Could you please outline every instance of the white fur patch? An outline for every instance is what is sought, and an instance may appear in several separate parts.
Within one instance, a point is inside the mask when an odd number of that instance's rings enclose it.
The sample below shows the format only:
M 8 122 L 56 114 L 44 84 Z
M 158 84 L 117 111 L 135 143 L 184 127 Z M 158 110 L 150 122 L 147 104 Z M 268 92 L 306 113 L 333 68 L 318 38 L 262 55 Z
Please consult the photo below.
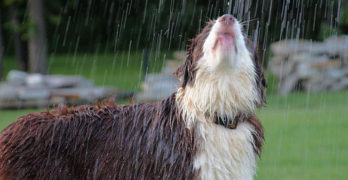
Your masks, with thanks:
M 249 123 L 241 123 L 236 130 L 228 129 L 220 125 L 216 125 L 211 123 L 199 123 L 197 127 L 202 134 L 204 139 L 194 160 L 194 169 L 199 170 L 200 178 L 208 180 L 217 179 L 229 179 L 246 180 L 253 179 L 256 167 L 256 158 L 252 147 L 253 138 L 251 133 L 253 129 Z
M 194 161 L 194 168 L 199 171 L 199 178 L 204 179 L 253 179 L 256 167 L 256 156 L 253 150 L 253 140 L 252 133 L 254 130 L 250 123 L 244 122 L 240 123 L 236 129 L 228 129 L 213 122 L 213 114 L 226 115 L 233 119 L 239 112 L 249 113 L 253 113 L 256 108 L 255 102 L 259 101 L 255 84 L 255 72 L 254 65 L 251 59 L 250 54 L 246 47 L 238 22 L 236 20 L 235 33 L 236 37 L 235 42 L 237 49 L 226 56 L 226 52 L 211 52 L 216 41 L 216 32 L 218 29 L 218 23 L 215 23 L 203 47 L 204 56 L 198 61 L 196 75 L 193 85 L 188 85 L 184 88 L 180 88 L 177 93 L 177 101 L 182 112 L 188 128 L 196 128 L 196 132 L 198 137 L 198 151 Z
M 241 112 L 252 113 L 256 109 L 255 102 L 258 98 L 256 89 L 255 88 L 255 82 L 254 78 L 255 74 L 253 70 L 253 64 L 251 69 L 243 67 L 236 71 L 231 72 L 227 71 L 228 72 L 223 71 L 212 73 L 202 68 L 198 68 L 195 81 L 193 87 L 188 86 L 184 89 L 180 88 L 177 93 L 177 100 L 180 104 L 180 106 L 187 124 L 190 128 L 196 121 L 206 122 L 213 118 L 208 115 L 214 115 L 214 113 L 218 113 L 218 115 L 226 115 L 232 118 Z
M 233 117 L 240 112 L 253 112 L 256 107 L 254 102 L 257 97 L 254 86 L 254 82 L 250 75 L 240 72 L 233 75 L 227 76 L 216 74 L 200 74 L 201 77 L 196 79 L 194 87 L 187 86 L 185 90 L 181 89 L 178 90 L 177 99 L 179 103 L 188 127 L 190 128 L 195 127 L 199 143 L 198 151 L 194 161 L 194 168 L 200 172 L 200 179 L 253 179 L 255 172 L 256 164 L 255 155 L 253 149 L 253 140 L 252 133 L 254 130 L 252 126 L 245 122 L 240 123 L 236 129 L 228 129 L 220 125 L 216 125 L 213 121 L 213 116 L 206 115 L 215 112 Z M 197 75 L 204 72 L 198 70 Z

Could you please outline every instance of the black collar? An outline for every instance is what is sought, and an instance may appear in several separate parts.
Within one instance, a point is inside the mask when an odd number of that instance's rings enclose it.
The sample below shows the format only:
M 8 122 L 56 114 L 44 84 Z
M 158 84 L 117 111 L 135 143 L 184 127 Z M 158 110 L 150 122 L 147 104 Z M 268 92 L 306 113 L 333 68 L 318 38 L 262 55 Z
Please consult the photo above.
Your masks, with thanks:
M 227 116 L 216 116 L 215 124 L 224 126 L 225 127 L 229 129 L 236 129 L 239 123 L 244 120 L 245 116 L 244 114 L 239 114 L 241 115 L 238 115 L 234 118 L 233 119 Z

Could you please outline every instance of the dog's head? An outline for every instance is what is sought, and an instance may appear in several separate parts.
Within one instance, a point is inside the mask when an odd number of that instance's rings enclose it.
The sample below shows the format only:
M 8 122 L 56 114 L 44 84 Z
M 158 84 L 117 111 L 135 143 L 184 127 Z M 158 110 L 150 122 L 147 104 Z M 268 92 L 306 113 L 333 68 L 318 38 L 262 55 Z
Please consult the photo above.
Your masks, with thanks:
M 191 40 L 191 45 L 189 49 L 185 63 L 179 67 L 175 74 L 178 78 L 183 89 L 187 86 L 194 86 L 194 83 L 197 77 L 196 74 L 201 68 L 210 73 L 238 72 L 238 70 L 244 67 L 254 67 L 249 71 L 253 71 L 255 75 L 256 87 L 259 94 L 260 101 L 258 105 L 262 105 L 265 101 L 264 88 L 266 86 L 266 82 L 262 66 L 258 60 L 257 55 L 256 48 L 254 48 L 253 43 L 243 35 L 241 24 L 232 15 L 226 14 L 213 21 L 208 22 L 204 29 L 195 38 Z

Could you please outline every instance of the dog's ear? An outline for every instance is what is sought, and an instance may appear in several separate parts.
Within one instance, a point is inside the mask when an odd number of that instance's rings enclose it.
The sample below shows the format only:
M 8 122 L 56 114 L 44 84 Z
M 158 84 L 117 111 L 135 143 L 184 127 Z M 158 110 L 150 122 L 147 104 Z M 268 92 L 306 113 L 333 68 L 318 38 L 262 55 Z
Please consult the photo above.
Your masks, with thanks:
M 193 82 L 195 74 L 195 63 L 193 55 L 194 47 L 194 40 L 191 40 L 191 46 L 188 53 L 185 61 L 174 73 L 174 74 L 178 79 L 181 85 L 181 87 L 185 88 L 187 84 L 189 84 Z
M 190 40 L 191 44 L 188 50 L 187 56 L 185 61 L 184 64 L 180 66 L 174 74 L 179 80 L 181 84 L 181 87 L 185 88 L 187 84 L 193 84 L 195 79 L 197 61 L 203 56 L 203 47 L 204 43 L 210 32 L 215 22 L 216 21 L 209 21 L 201 32 L 201 33 L 197 35 L 194 39 Z
M 256 76 L 256 86 L 258 93 L 260 101 L 257 104 L 257 106 L 261 106 L 265 104 L 266 102 L 265 88 L 267 88 L 267 83 L 263 67 L 263 63 L 260 58 L 259 51 L 256 43 L 252 42 L 250 39 L 246 39 L 246 43 L 252 59 L 254 64 Z

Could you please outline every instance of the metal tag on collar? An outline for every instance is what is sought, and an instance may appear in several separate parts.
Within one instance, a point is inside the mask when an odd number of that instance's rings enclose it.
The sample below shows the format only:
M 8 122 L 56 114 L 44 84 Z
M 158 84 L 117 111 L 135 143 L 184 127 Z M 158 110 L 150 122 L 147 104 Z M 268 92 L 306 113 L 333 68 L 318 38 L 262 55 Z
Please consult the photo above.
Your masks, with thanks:
M 238 116 L 237 116 L 232 120 L 233 121 L 229 123 L 229 128 L 232 129 L 236 129 L 238 125 L 239 120 L 240 120 Z
M 222 117 L 217 117 L 217 120 L 215 122 L 216 124 L 221 125 L 229 129 L 236 129 L 239 121 L 240 120 L 238 116 L 237 116 L 233 119 L 226 117 L 228 116 L 224 116 Z

